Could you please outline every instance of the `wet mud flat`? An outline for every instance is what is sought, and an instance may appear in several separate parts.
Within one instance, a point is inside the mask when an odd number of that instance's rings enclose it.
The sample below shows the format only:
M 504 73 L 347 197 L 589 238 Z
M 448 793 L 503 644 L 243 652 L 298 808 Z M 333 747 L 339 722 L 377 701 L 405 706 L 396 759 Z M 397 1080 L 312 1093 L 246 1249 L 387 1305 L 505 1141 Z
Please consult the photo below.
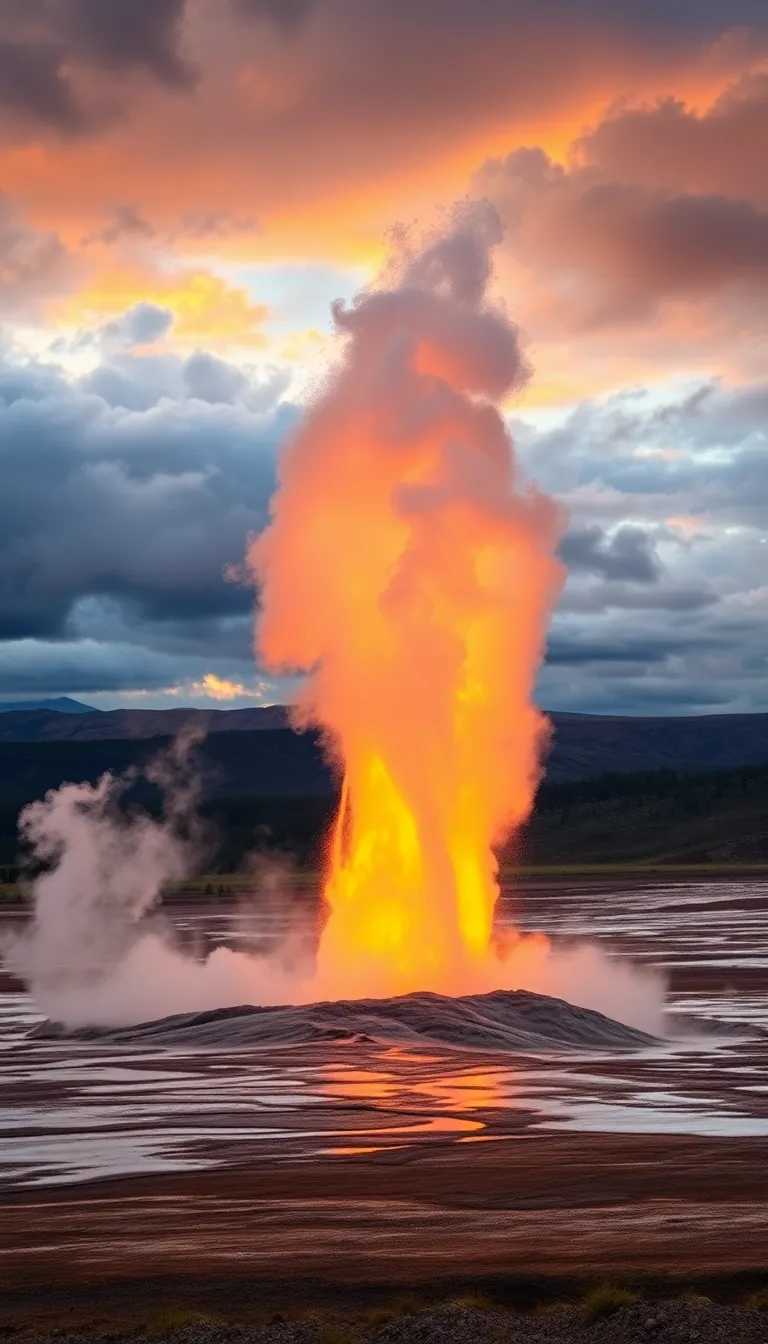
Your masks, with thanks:
M 570 889 L 555 898 L 534 894 L 533 923 L 571 937 L 592 928 L 618 955 L 667 962 L 673 978 L 672 1007 L 708 1025 L 701 1035 L 669 1042 L 579 1040 L 563 1050 L 541 1038 L 519 1049 L 360 1038 L 284 1042 L 278 1049 L 186 1038 L 60 1041 L 29 1033 L 39 1020 L 23 993 L 2 994 L 0 1005 L 0 1317 L 9 1327 L 33 1307 L 40 1320 L 137 1319 L 170 1306 L 222 1314 L 370 1305 L 403 1293 L 459 1294 L 478 1291 L 529 1309 L 610 1277 L 643 1282 L 653 1292 L 691 1285 L 734 1301 L 768 1282 L 768 1055 L 765 1042 L 766 884 L 680 884 L 600 893 Z M 738 1330 L 710 1338 L 768 1339 L 768 1314 Z M 224 918 L 210 911 L 209 937 L 228 937 Z M 713 1036 L 712 1021 L 729 1029 Z

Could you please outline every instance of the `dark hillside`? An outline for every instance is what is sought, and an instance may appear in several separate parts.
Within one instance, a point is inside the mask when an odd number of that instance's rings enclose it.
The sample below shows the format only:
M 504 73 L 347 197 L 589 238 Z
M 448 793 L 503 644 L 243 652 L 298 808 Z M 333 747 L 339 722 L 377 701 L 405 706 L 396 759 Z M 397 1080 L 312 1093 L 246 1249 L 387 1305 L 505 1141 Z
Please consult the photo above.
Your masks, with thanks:
M 547 779 L 557 781 L 589 778 L 612 772 L 631 772 L 669 768 L 687 771 L 702 771 L 768 763 L 768 714 L 641 718 L 553 713 L 554 746 L 547 764 Z M 140 756 L 148 739 L 173 735 L 189 724 L 203 729 L 209 737 L 204 753 L 215 759 L 224 756 L 232 788 L 249 790 L 272 753 L 266 741 L 275 733 L 288 732 L 286 709 L 281 706 L 235 710 L 131 710 L 65 715 L 50 711 L 13 712 L 0 715 L 0 744 L 23 741 L 40 744 L 43 759 L 46 743 L 72 747 L 72 753 L 50 758 L 65 763 L 68 771 L 77 771 L 78 749 L 113 742 L 113 759 L 125 761 L 124 746 L 132 742 Z M 291 760 L 296 772 L 291 789 L 298 795 L 312 794 L 322 773 L 313 734 L 301 735 Z M 4 769 L 0 761 L 0 792 Z M 221 743 L 224 737 L 231 739 L 225 748 Z
M 535 812 L 526 832 L 521 854 L 525 862 L 538 865 L 569 865 L 644 862 L 696 864 L 760 863 L 768 865 L 768 765 L 728 771 L 687 774 L 671 770 L 609 775 L 594 780 L 545 786 L 539 792 Z

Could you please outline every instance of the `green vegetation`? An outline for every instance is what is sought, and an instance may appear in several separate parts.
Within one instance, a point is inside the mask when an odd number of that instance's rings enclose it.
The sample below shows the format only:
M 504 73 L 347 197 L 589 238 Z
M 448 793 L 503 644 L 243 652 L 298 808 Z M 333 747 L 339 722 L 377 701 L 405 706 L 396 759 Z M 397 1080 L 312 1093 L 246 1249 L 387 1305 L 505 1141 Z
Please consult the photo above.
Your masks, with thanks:
M 733 770 L 688 774 L 669 769 L 631 774 L 611 774 L 592 780 L 541 786 L 533 819 L 513 851 L 508 846 L 502 854 L 508 864 L 520 859 L 531 865 L 547 865 L 550 871 L 598 866 L 671 865 L 682 867 L 730 864 L 768 866 L 768 765 Z
M 623 1308 L 639 1300 L 638 1295 L 624 1288 L 606 1284 L 591 1290 L 585 1297 L 582 1304 L 582 1314 L 585 1324 L 590 1325 L 613 1315 Z

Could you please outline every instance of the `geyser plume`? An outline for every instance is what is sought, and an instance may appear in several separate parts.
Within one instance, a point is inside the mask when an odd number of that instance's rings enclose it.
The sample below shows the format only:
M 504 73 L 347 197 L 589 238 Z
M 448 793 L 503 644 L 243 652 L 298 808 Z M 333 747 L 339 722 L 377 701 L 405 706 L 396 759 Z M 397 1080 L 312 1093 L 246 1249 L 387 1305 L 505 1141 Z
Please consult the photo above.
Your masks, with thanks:
M 283 455 L 271 525 L 249 552 L 263 594 L 257 646 L 261 660 L 274 670 L 303 669 L 308 675 L 299 714 L 323 725 L 345 772 L 343 797 L 328 852 L 324 889 L 332 911 L 316 950 L 315 921 L 297 910 L 277 938 L 261 938 L 266 903 L 284 909 L 285 872 L 268 862 L 253 875 L 254 938 L 248 951 L 221 946 L 189 956 L 155 910 L 165 883 L 193 872 L 200 859 L 194 760 L 182 742 L 153 771 L 166 803 L 163 817 L 125 816 L 112 804 L 127 782 L 106 776 L 98 785 L 65 785 L 22 813 L 21 831 L 45 869 L 34 881 L 35 918 L 5 952 L 8 964 L 26 978 L 40 1009 L 67 1027 L 127 1026 L 172 1014 L 243 1005 L 304 1004 L 428 990 L 456 996 L 513 987 L 553 995 L 655 1032 L 662 1025 L 663 985 L 658 974 L 607 957 L 597 946 L 552 947 L 542 935 L 491 937 L 497 886 L 493 842 L 528 817 L 548 732 L 531 700 L 548 622 L 563 576 L 554 554 L 565 521 L 555 504 L 522 477 L 499 407 L 527 376 L 515 328 L 488 297 L 491 251 L 500 231 L 493 211 L 479 207 L 459 211 L 447 233 L 414 252 L 402 238 L 384 280 L 335 317 L 346 342 L 344 358 Z M 423 999 L 419 1011 L 438 1014 L 451 1037 L 454 1002 Z M 291 1018 L 298 1034 L 318 1024 L 310 1009 Z
M 325 992 L 393 994 L 424 988 L 459 993 L 486 979 L 497 885 L 493 843 L 529 816 L 548 728 L 531 700 L 549 618 L 564 576 L 554 554 L 565 523 L 561 509 L 522 475 L 500 408 L 528 377 L 517 330 L 488 294 L 493 246 L 501 239 L 498 218 L 489 206 L 458 209 L 447 232 L 414 251 L 402 236 L 383 281 L 334 314 L 346 344 L 342 360 L 281 457 L 270 526 L 251 546 L 248 558 L 262 590 L 256 655 L 273 672 L 300 669 L 309 674 L 298 713 L 323 727 L 345 770 L 342 798 L 329 855 L 324 891 L 333 911 L 319 951 L 318 976 Z

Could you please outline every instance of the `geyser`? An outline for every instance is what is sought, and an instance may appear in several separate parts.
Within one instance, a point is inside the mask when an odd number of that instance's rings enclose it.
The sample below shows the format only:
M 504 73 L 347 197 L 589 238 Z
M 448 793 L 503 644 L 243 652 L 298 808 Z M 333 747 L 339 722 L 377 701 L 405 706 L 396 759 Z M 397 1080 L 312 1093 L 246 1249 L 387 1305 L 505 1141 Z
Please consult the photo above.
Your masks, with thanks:
M 516 327 L 488 296 L 492 248 L 501 235 L 498 217 L 486 204 L 456 210 L 449 231 L 415 250 L 401 236 L 381 282 L 334 315 L 346 344 L 340 363 L 281 456 L 270 525 L 250 548 L 249 559 L 262 593 L 255 645 L 260 662 L 274 672 L 301 670 L 308 675 L 297 714 L 323 727 L 345 770 L 342 800 L 329 849 L 324 888 L 332 913 L 320 950 L 318 976 L 328 992 L 393 994 L 428 988 L 454 994 L 474 987 L 489 956 L 497 883 L 493 843 L 528 818 L 548 727 L 531 700 L 549 618 L 564 576 L 554 554 L 564 526 L 563 511 L 522 474 L 500 407 L 528 376 Z
M 551 948 L 544 935 L 493 934 L 498 885 L 493 843 L 528 817 L 547 739 L 547 723 L 531 700 L 548 622 L 564 576 L 555 554 L 565 519 L 556 504 L 522 476 L 500 408 L 528 376 L 516 328 L 488 297 L 492 250 L 501 233 L 492 209 L 475 205 L 457 210 L 448 230 L 416 250 L 401 236 L 383 279 L 335 317 L 345 345 L 341 359 L 282 455 L 271 523 L 248 553 L 261 593 L 256 644 L 259 660 L 273 671 L 302 670 L 307 678 L 296 716 L 321 725 L 345 772 L 342 799 L 327 854 L 324 891 L 332 911 L 316 954 L 304 926 L 290 929 L 278 951 L 269 956 L 219 946 L 201 961 L 175 947 L 171 927 L 146 920 L 167 881 L 192 870 L 196 835 L 189 755 L 180 747 L 153 774 L 167 794 L 163 818 L 121 817 L 110 804 L 122 781 L 105 778 L 98 787 L 66 785 L 23 814 L 21 827 L 48 869 L 34 884 L 35 918 L 7 950 L 8 963 L 25 976 L 41 1009 L 68 1028 L 135 1024 L 164 1016 L 243 1005 L 315 1004 L 321 1000 L 387 999 L 417 991 L 428 1015 L 438 1013 L 432 994 L 475 996 L 510 988 L 554 995 L 654 1032 L 662 1023 L 663 985 L 659 975 L 606 957 L 598 947 Z M 491 1009 L 473 997 L 455 1010 L 473 1019 Z M 300 1035 L 316 1020 L 310 1008 L 295 1018 Z M 502 995 L 500 1010 L 516 1019 L 520 1003 Z M 441 998 L 438 1015 L 451 1017 L 453 999 Z M 267 1035 L 277 1016 L 259 1018 Z M 541 1008 L 561 1017 L 568 1005 Z

